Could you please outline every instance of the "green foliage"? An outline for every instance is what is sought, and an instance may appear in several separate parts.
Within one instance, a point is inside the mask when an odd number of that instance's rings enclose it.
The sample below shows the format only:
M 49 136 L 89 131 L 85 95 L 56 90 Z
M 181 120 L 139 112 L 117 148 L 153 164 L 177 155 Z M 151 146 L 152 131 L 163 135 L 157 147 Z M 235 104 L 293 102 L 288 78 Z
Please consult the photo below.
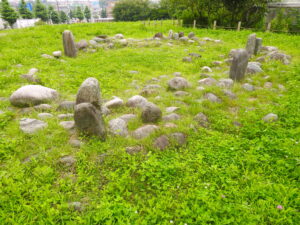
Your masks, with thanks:
M 84 19 L 84 15 L 82 11 L 81 7 L 78 6 L 76 10 L 76 16 L 74 16 L 80 20 L 83 20 Z
M 1 9 L 1 18 L 9 23 L 9 24 L 12 28 L 12 25 L 16 22 L 18 17 L 17 13 L 10 5 L 7 0 L 2 0 Z
M 70 10 L 69 15 L 70 20 L 71 19 L 76 18 L 76 12 L 75 12 L 72 10 Z
M 20 6 L 19 8 L 19 12 L 20 16 L 24 19 L 31 19 L 33 18 L 33 14 L 32 13 L 26 6 L 25 0 L 21 0 Z
M 60 11 L 60 19 L 62 23 L 63 23 L 67 22 L 69 18 L 68 17 L 64 11 Z
M 234 48 L 244 48 L 250 31 L 233 31 L 198 29 L 172 26 L 170 21 L 166 21 L 163 26 L 144 26 L 139 22 L 124 23 L 67 24 L 1 31 L 0 58 L 0 97 L 8 97 L 18 88 L 28 83 L 19 77 L 31 68 L 39 68 L 38 75 L 47 87 L 58 90 L 62 100 L 73 101 L 80 85 L 88 76 L 99 79 L 103 99 L 110 99 L 114 96 L 119 96 L 125 101 L 132 96 L 141 93 L 132 84 L 142 87 L 163 74 L 167 74 L 168 78 L 159 78 L 158 84 L 162 86 L 157 93 L 146 98 L 160 107 L 165 114 L 165 107 L 178 106 L 181 119 L 174 122 L 178 128 L 164 128 L 164 122 L 157 123 L 161 129 L 147 139 L 139 140 L 110 136 L 105 143 L 96 138 L 78 137 L 84 144 L 78 149 L 71 146 L 68 141 L 74 136 L 59 126 L 58 115 L 65 112 L 57 112 L 58 102 L 51 102 L 53 117 L 46 120 L 48 127 L 34 135 L 26 135 L 19 130 L 19 121 L 23 118 L 39 118 L 36 110 L 24 114 L 20 109 L 12 107 L 9 101 L 0 101 L 0 108 L 5 114 L 0 115 L 0 168 L 0 224 L 131 224 L 234 224 L 293 225 L 299 223 L 299 195 L 300 81 L 300 40 L 296 35 L 257 32 L 257 36 L 262 37 L 265 45 L 276 46 L 282 51 L 292 56 L 291 66 L 275 61 L 268 61 L 262 64 L 263 73 L 250 75 L 245 82 L 250 82 L 257 87 L 253 92 L 245 92 L 239 82 L 231 89 L 238 97 L 232 101 L 223 94 L 223 89 L 217 86 L 206 87 L 205 91 L 196 90 L 200 76 L 200 67 L 212 66 L 214 79 L 227 78 L 228 65 L 214 66 L 212 62 L 221 60 Z M 39 55 L 63 49 L 61 35 L 65 29 L 71 30 L 77 40 L 90 40 L 101 33 L 112 37 L 117 33 L 123 33 L 125 37 L 141 40 L 138 45 L 110 49 L 98 48 L 95 53 L 79 52 L 77 58 L 62 57 L 63 61 L 55 59 L 44 59 Z M 162 40 L 160 46 L 142 40 L 162 31 L 166 36 L 170 29 L 187 33 L 193 31 L 198 38 L 206 37 L 221 39 L 223 43 L 189 44 L 173 41 L 173 46 L 168 46 L 169 40 Z M 187 144 L 181 148 L 171 147 L 163 151 L 153 148 L 153 141 L 157 136 L 181 131 L 187 135 Z M 177 70 L 192 84 L 187 90 L 191 96 L 175 97 L 173 92 L 167 90 L 167 82 Z M 104 117 L 105 123 L 129 112 L 140 116 L 141 110 L 124 107 L 112 109 L 110 115 Z M 208 116 L 210 124 L 208 128 L 198 127 L 193 118 L 200 111 Z M 212 92 L 222 98 L 222 104 L 213 104 L 203 99 L 205 92 Z M 67 167 L 59 163 L 61 156 L 70 155 L 76 159 L 75 166 Z M 143 145 L 145 151 L 131 156 L 125 151 L 127 146 Z M 261 118 L 271 112 L 278 114 L 279 120 L 274 123 L 263 123 Z M 183 63 L 181 59 L 191 53 L 200 53 L 202 59 L 194 59 L 194 63 Z M 128 124 L 130 132 L 143 124 L 139 116 Z M 80 213 L 69 208 L 68 203 L 82 202 L 83 209 Z M 266 81 L 274 83 L 271 89 L 263 88 Z M 286 87 L 285 91 L 279 90 L 278 83 Z M 241 122 L 241 127 L 233 126 L 234 121 Z M 139 74 L 130 74 L 130 70 L 137 70 Z M 250 59 L 256 62 L 258 55 Z M 20 63 L 24 67 L 15 67 Z
M 148 1 L 150 0 L 122 0 L 118 2 L 117 2 L 113 10 L 113 14 L 115 19 L 118 21 L 134 21 L 150 19 L 164 19 L 169 18 L 169 14 L 168 13 L 167 8 L 163 7 L 159 4 L 152 4 Z
M 59 24 L 60 22 L 60 18 L 58 12 L 55 10 L 54 9 L 51 5 L 48 10 L 49 17 L 52 21 L 54 24 Z
M 86 6 L 84 10 L 84 14 L 85 18 L 89 21 L 91 18 L 91 12 L 89 8 L 89 7 Z
M 36 18 L 40 18 L 42 21 L 46 22 L 48 19 L 48 14 L 46 6 L 41 3 L 40 0 L 36 0 L 34 11 L 35 12 L 35 16 Z
M 272 30 L 274 31 L 289 32 L 294 33 L 292 32 L 299 33 L 300 31 L 300 10 L 298 9 L 280 9 L 276 11 L 276 17 L 271 21 L 272 25 Z

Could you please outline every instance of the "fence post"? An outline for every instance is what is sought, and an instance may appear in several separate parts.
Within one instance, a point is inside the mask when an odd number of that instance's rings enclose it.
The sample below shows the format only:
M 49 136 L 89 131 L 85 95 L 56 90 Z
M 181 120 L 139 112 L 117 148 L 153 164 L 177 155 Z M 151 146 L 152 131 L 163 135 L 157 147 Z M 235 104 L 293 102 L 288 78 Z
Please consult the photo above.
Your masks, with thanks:
M 195 29 L 196 27 L 196 20 L 194 20 L 193 28 Z
M 215 19 L 213 26 L 213 30 L 216 30 L 217 22 Z
M 241 21 L 239 21 L 238 24 L 237 31 L 240 31 L 241 27 Z
M 267 28 L 266 32 L 270 32 L 271 28 L 271 22 L 269 22 L 267 26 Z
M 146 26 L 146 21 L 143 21 L 143 25 Z

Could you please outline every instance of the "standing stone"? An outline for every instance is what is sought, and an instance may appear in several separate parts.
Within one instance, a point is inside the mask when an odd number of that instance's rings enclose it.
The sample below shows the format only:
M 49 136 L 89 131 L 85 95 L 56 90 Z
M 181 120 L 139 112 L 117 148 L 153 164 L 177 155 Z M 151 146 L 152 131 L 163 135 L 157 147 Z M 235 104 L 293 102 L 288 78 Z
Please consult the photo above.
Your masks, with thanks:
M 254 53 L 256 55 L 260 53 L 262 46 L 263 39 L 261 38 L 256 38 L 256 41 Z
M 74 117 L 76 127 L 81 131 L 89 135 L 96 136 L 100 137 L 104 141 L 106 137 L 106 131 L 104 121 L 103 121 L 100 109 L 97 109 L 93 104 L 89 103 L 82 103 L 75 106 L 75 110 Z
M 232 62 L 230 70 L 230 78 L 235 81 L 239 81 L 243 79 L 245 76 L 246 71 L 248 63 L 248 55 L 247 51 L 243 49 L 240 49 L 235 51 Z
M 249 35 L 247 44 L 246 49 L 250 57 L 251 56 L 254 54 L 256 45 L 256 34 L 253 34 Z
M 96 109 L 100 110 L 101 108 L 101 99 L 100 88 L 98 80 L 95 78 L 87 78 L 82 84 L 79 89 L 77 95 L 76 101 L 76 105 L 80 104 L 81 103 L 91 103 Z
M 67 30 L 66 29 L 63 33 L 63 40 L 64 52 L 66 56 L 71 57 L 76 57 L 77 55 L 77 51 L 73 35 L 71 31 Z
M 143 108 L 142 115 L 142 121 L 145 123 L 155 123 L 159 121 L 162 117 L 162 112 L 159 107 L 154 104 L 149 102 L 149 103 L 145 104 L 147 105 Z
M 172 39 L 173 38 L 173 34 L 174 34 L 173 30 L 170 30 L 168 35 L 168 39 Z

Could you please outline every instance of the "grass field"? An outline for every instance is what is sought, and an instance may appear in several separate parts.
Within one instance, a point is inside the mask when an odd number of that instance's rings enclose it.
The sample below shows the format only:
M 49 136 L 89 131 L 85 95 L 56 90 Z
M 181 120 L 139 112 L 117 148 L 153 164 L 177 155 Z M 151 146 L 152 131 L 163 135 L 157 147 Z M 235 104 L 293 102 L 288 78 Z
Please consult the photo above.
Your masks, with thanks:
M 103 99 L 110 99 L 115 95 L 125 100 L 141 91 L 133 86 L 132 81 L 142 88 L 150 80 L 166 74 L 171 78 L 174 72 L 180 72 L 193 85 L 187 90 L 191 96 L 176 97 L 166 89 L 168 78 L 161 79 L 158 84 L 163 86 L 159 93 L 160 101 L 154 95 L 147 98 L 163 109 L 170 106 L 179 106 L 182 119 L 175 122 L 179 127 L 170 129 L 163 128 L 163 121 L 158 124 L 162 128 L 146 140 L 138 141 L 131 138 L 109 137 L 104 143 L 95 138 L 83 138 L 84 145 L 80 149 L 72 148 L 69 142 L 70 134 L 61 127 L 56 117 L 48 119 L 48 127 L 34 135 L 26 135 L 19 130 L 19 122 L 22 117 L 37 118 L 38 112 L 34 111 L 25 114 L 10 105 L 9 101 L 0 101 L 0 133 L 0 224 L 190 224 L 300 224 L 299 164 L 300 112 L 300 37 L 287 34 L 257 33 L 263 40 L 265 45 L 277 46 L 282 51 L 292 56 L 292 63 L 288 66 L 276 61 L 265 62 L 262 67 L 265 72 L 251 76 L 252 84 L 259 88 L 252 92 L 246 92 L 238 82 L 232 90 L 239 97 L 234 100 L 227 98 L 218 86 L 209 87 L 203 92 L 196 90 L 202 66 L 212 66 L 214 78 L 227 78 L 228 67 L 224 64 L 219 69 L 213 66 L 212 61 L 223 60 L 220 55 L 227 55 L 232 48 L 244 48 L 250 31 L 193 30 L 199 38 L 208 37 L 222 40 L 222 44 L 209 42 L 199 48 L 196 44 L 175 43 L 169 47 L 166 40 L 160 47 L 128 47 L 112 49 L 98 49 L 96 53 L 82 52 L 74 59 L 63 57 L 64 61 L 42 58 L 41 54 L 63 49 L 61 35 L 65 29 L 71 30 L 78 41 L 82 39 L 90 40 L 97 35 L 104 34 L 111 36 L 121 32 L 127 38 L 141 39 L 153 36 L 155 32 L 161 31 L 167 34 L 170 29 L 187 33 L 193 29 L 168 26 L 158 27 L 145 27 L 140 23 L 101 23 L 88 24 L 45 26 L 0 32 L 0 97 L 8 98 L 17 88 L 27 84 L 20 76 L 33 67 L 39 68 L 38 75 L 45 86 L 58 90 L 61 100 L 73 100 L 81 83 L 88 77 L 95 77 L 100 81 Z M 160 135 L 178 131 L 188 134 L 187 145 L 181 148 L 172 147 L 164 151 L 153 148 L 153 140 Z M 206 113 L 210 122 L 209 128 L 197 127 L 193 118 L 199 112 Z M 106 122 L 125 113 L 141 114 L 139 110 L 121 107 L 105 118 Z M 206 91 L 213 92 L 222 99 L 222 104 L 214 104 L 207 101 L 199 101 Z M 148 154 L 128 155 L 125 147 L 142 144 Z M 77 159 L 74 167 L 64 167 L 58 161 L 64 155 L 72 155 Z M 202 58 L 190 63 L 182 63 L 182 58 L 193 52 L 201 54 Z M 271 111 L 279 116 L 279 121 L 272 123 L 263 123 L 262 118 Z M 82 202 L 82 211 L 70 209 L 69 202 Z M 138 118 L 129 124 L 129 129 L 134 130 L 143 124 Z M 273 89 L 262 88 L 267 80 L 273 83 Z M 50 113 L 58 115 L 56 108 L 59 102 L 54 102 Z M 278 84 L 285 85 L 286 91 L 279 90 Z M 241 123 L 242 127 L 233 126 L 234 121 Z M 105 160 L 98 159 L 105 153 Z M 131 75 L 132 70 L 140 72 Z M 268 80 L 263 79 L 268 75 Z

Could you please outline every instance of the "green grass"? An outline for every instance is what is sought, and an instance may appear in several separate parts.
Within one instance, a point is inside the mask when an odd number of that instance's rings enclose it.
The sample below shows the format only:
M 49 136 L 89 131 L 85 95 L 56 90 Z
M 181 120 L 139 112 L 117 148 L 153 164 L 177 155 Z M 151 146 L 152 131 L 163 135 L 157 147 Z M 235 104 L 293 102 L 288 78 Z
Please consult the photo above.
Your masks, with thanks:
M 291 35 L 267 33 L 257 33 L 264 41 L 264 45 L 276 46 L 293 57 L 291 65 L 286 66 L 274 61 L 263 64 L 264 73 L 251 76 L 255 87 L 263 87 L 265 81 L 263 77 L 269 74 L 274 89 L 257 89 L 253 92 L 245 92 L 238 83 L 233 89 L 239 98 L 230 101 L 218 87 L 206 88 L 224 100 L 221 104 L 213 104 L 206 101 L 199 101 L 205 92 L 196 91 L 197 82 L 200 78 L 200 67 L 211 66 L 213 61 L 222 60 L 219 55 L 227 55 L 231 49 L 244 47 L 250 31 L 193 30 L 198 37 L 209 37 L 222 40 L 223 44 L 209 43 L 202 46 L 202 53 L 196 45 L 188 45 L 174 42 L 174 47 L 167 46 L 165 41 L 161 47 L 129 47 L 106 50 L 100 49 L 95 53 L 82 52 L 74 59 L 63 57 L 66 62 L 44 59 L 40 55 L 62 49 L 61 32 L 66 29 L 71 29 L 77 40 L 90 39 L 97 35 L 122 33 L 128 38 L 151 38 L 155 32 L 161 31 L 167 34 L 169 29 L 182 30 L 188 33 L 191 29 L 172 27 L 168 25 L 161 27 L 145 27 L 139 23 L 101 23 L 69 25 L 47 26 L 0 32 L 0 97 L 9 97 L 12 92 L 27 83 L 19 77 L 33 67 L 40 69 L 38 74 L 45 86 L 56 89 L 60 92 L 61 100 L 74 100 L 78 87 L 88 76 L 99 79 L 104 100 L 116 95 L 125 100 L 139 93 L 131 84 L 134 79 L 142 88 L 151 78 L 166 74 L 171 78 L 173 73 L 178 71 L 193 84 L 188 90 L 192 96 L 174 97 L 172 93 L 166 91 L 168 79 L 163 79 L 158 83 L 164 87 L 160 91 L 161 100 L 156 100 L 154 95 L 148 98 L 163 110 L 169 106 L 179 106 L 182 120 L 175 122 L 179 128 L 165 129 L 160 121 L 160 131 L 142 141 L 110 136 L 105 143 L 93 138 L 83 138 L 84 144 L 80 149 L 74 149 L 68 143 L 71 135 L 59 126 L 59 120 L 54 117 L 47 120 L 49 127 L 34 135 L 25 135 L 19 129 L 19 120 L 24 117 L 37 118 L 38 111 L 23 115 L 12 107 L 8 101 L 0 101 L 0 110 L 4 111 L 0 118 L 0 224 L 171 224 L 215 224 L 298 224 L 300 220 L 299 178 L 300 100 L 300 37 Z M 171 147 L 163 152 L 153 148 L 153 138 L 176 131 L 183 132 L 188 135 L 188 144 L 181 148 Z M 211 122 L 208 129 L 197 127 L 192 118 L 199 112 L 205 113 Z M 65 155 L 74 155 L 77 161 L 75 167 L 67 168 L 59 164 L 59 158 Z M 124 148 L 138 144 L 144 145 L 147 154 L 128 155 Z M 124 107 L 105 118 L 106 122 L 123 114 L 132 112 L 140 116 L 140 111 Z M 191 63 L 182 63 L 182 58 L 191 52 L 201 53 L 202 58 Z M 267 124 L 260 119 L 271 112 L 278 114 L 279 122 Z M 80 201 L 84 206 L 83 212 L 69 210 L 68 202 Z M 226 77 L 227 68 L 224 63 L 220 69 L 213 67 L 215 78 Z M 132 131 L 143 124 L 138 118 L 128 125 Z M 244 125 L 240 129 L 233 125 L 233 121 L 238 121 Z M 57 101 L 50 112 L 57 116 Z M 107 153 L 104 161 L 100 164 L 99 155 Z M 278 84 L 283 84 L 287 91 L 279 91 Z M 130 70 L 137 70 L 140 74 L 129 74 Z M 23 163 L 27 157 L 32 157 L 31 162 Z M 176 100 L 184 101 L 187 105 L 179 104 Z M 278 210 L 277 205 L 282 205 L 284 209 Z M 15 66 L 22 63 L 21 69 Z

